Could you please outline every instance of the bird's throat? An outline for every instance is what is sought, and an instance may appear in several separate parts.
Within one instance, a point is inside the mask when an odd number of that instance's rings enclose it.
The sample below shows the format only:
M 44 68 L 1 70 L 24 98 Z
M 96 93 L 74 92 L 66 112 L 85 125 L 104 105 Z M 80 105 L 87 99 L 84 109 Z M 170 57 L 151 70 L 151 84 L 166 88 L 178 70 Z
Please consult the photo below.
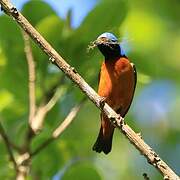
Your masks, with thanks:
M 112 60 L 114 59 L 118 59 L 116 58 L 121 57 L 121 55 L 120 46 L 118 45 L 106 45 L 102 44 L 98 46 L 99 49 L 104 56 L 106 61 L 107 60 L 112 59 Z

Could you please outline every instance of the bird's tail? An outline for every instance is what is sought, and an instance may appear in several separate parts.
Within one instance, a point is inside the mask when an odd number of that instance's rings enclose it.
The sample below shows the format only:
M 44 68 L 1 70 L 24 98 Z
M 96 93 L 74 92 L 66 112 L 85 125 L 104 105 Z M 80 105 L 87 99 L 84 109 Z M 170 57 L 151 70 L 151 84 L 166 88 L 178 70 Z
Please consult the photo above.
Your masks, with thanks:
M 95 143 L 93 147 L 93 150 L 99 153 L 103 151 L 106 155 L 107 154 L 111 151 L 112 145 L 112 141 L 113 137 L 114 129 L 113 125 L 111 123 L 108 118 L 103 115 L 102 114 L 101 122 L 101 126 L 99 134 Z

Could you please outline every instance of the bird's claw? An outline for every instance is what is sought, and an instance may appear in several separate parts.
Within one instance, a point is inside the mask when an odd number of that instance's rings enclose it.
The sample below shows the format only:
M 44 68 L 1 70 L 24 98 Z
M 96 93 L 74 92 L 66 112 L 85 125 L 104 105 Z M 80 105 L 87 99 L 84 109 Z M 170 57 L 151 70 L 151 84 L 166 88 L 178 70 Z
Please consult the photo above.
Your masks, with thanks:
M 124 117 L 123 119 L 119 113 L 119 116 L 117 120 L 117 123 L 119 127 L 123 124 L 124 120 Z
M 106 97 L 100 97 L 99 103 L 101 108 L 103 108 L 106 102 Z

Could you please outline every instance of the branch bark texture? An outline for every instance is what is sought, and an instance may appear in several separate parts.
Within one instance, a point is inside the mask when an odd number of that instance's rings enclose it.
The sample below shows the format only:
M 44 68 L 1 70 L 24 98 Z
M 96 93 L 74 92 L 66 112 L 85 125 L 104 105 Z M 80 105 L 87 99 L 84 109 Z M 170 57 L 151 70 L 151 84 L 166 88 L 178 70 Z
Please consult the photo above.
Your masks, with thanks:
M 27 33 L 23 32 L 24 44 L 24 49 L 26 56 L 28 66 L 29 80 L 29 122 L 30 126 L 32 125 L 34 116 L 36 111 L 36 104 L 35 87 L 35 78 L 36 80 L 35 71 L 35 62 L 33 56 L 31 47 L 30 43 L 30 39 Z
M 68 64 L 66 62 L 52 47 L 35 29 L 17 9 L 7 0 L 0 0 L 0 3 L 6 14 L 7 14 L 13 18 L 29 35 L 40 48 L 48 55 L 51 62 L 60 68 L 87 96 L 98 108 L 106 114 L 111 121 L 129 140 L 139 151 L 142 155 L 144 155 L 148 162 L 152 165 L 163 175 L 164 179 L 174 180 L 178 180 L 180 179 L 170 167 L 154 152 L 150 146 L 146 144 L 140 136 L 132 130 L 116 112 L 106 103 L 103 106 L 101 102 L 101 97 L 93 90 L 77 72 L 75 69 Z

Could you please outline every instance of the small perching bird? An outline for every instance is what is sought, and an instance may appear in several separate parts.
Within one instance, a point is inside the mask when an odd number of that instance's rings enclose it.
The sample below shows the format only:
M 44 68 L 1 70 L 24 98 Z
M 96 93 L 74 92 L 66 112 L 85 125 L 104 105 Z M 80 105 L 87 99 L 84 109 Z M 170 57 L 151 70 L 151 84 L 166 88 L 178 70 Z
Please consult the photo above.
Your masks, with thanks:
M 94 46 L 97 46 L 98 48 L 104 56 L 104 62 L 102 63 L 99 78 L 99 82 L 98 93 L 106 103 L 110 106 L 119 114 L 123 117 L 126 115 L 130 107 L 133 97 L 135 89 L 136 83 L 136 70 L 134 64 L 131 63 L 127 57 L 123 52 L 117 38 L 111 33 L 106 32 L 100 35 L 94 42 Z M 105 114 L 101 113 L 101 126 L 99 134 L 97 139 L 93 147 L 93 150 L 99 153 L 103 151 L 107 155 L 111 150 L 112 144 L 112 140 L 115 126 L 113 126 L 108 118 Z

